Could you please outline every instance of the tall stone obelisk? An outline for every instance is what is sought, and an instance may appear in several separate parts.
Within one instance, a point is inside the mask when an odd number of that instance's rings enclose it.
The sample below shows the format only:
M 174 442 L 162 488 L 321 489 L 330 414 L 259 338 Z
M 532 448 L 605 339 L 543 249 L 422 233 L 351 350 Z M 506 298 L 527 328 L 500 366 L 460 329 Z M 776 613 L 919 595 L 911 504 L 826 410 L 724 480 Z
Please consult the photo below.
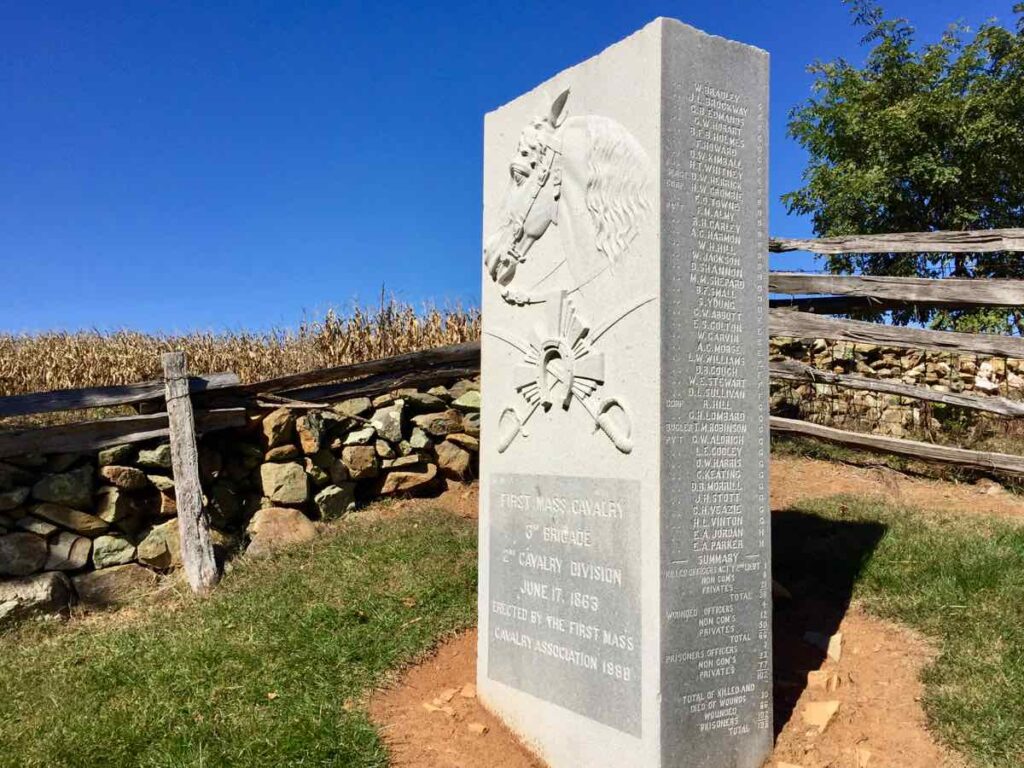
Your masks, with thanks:
M 767 483 L 767 53 L 660 18 L 635 34 L 488 115 L 485 127 L 482 419 L 478 689 L 483 700 L 555 768 L 758 768 L 771 751 L 772 740 L 770 540 Z

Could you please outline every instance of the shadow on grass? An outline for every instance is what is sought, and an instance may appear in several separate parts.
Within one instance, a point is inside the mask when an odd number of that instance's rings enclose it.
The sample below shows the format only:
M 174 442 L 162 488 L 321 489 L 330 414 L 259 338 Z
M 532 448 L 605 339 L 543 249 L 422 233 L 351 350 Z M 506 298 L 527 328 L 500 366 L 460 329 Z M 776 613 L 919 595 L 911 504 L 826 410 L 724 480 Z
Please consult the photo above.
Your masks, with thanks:
M 888 527 L 881 523 L 832 520 L 792 509 L 772 514 L 773 578 L 793 595 L 793 599 L 776 597 L 774 601 L 773 640 L 774 682 L 774 724 L 776 737 L 791 718 L 796 704 L 807 683 L 807 672 L 819 668 L 825 659 L 827 638 L 836 632 L 850 602 L 855 583 Z

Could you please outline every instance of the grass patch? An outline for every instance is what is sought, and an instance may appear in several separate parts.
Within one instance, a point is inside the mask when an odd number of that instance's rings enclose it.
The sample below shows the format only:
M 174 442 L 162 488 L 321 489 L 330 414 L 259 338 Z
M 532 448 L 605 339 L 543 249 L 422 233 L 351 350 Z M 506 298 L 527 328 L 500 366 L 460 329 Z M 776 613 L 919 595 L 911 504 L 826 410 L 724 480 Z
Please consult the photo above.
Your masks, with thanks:
M 1024 765 L 1024 526 L 975 518 L 923 515 L 854 497 L 838 497 L 799 504 L 777 519 L 775 563 L 779 580 L 803 579 L 803 588 L 835 592 L 853 585 L 853 595 L 872 613 L 916 628 L 937 641 L 939 656 L 925 672 L 925 707 L 933 728 L 945 741 L 981 766 L 1007 767 Z M 803 536 L 786 536 L 786 528 Z
M 50 635 L 36 624 L 0 638 L 0 766 L 196 768 L 218 766 L 386 766 L 386 753 L 359 699 L 392 670 L 426 650 L 446 634 L 475 623 L 476 524 L 438 512 L 375 523 L 357 522 L 304 547 L 263 562 L 237 565 L 210 601 L 189 601 L 173 610 L 154 610 L 121 625 L 73 625 Z
M 471 625 L 475 621 L 476 523 L 438 512 L 377 522 L 357 522 L 304 547 L 255 564 L 239 563 L 211 600 L 155 609 L 123 622 L 74 623 L 55 632 L 32 624 L 0 638 L 0 766 L 72 768 L 91 766 L 166 768 L 228 766 L 331 766 L 384 768 L 387 754 L 361 703 L 366 691 L 448 633 Z M 851 496 L 802 503 L 775 518 L 775 570 L 780 582 L 807 596 L 828 595 L 841 610 L 850 594 L 873 613 L 911 626 L 934 638 L 940 654 L 926 673 L 926 710 L 936 733 L 978 765 L 1008 768 L 1024 763 L 1024 527 L 972 517 L 922 515 Z

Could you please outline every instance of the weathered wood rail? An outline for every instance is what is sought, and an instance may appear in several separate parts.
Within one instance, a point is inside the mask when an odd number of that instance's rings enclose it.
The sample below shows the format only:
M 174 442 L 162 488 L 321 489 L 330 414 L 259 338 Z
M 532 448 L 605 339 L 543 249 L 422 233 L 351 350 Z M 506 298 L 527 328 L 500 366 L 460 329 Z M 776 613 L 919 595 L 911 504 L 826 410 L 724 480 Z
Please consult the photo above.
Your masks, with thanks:
M 879 452 L 901 455 L 920 460 L 951 464 L 982 471 L 999 471 L 1024 476 L 1024 457 L 1008 454 L 984 452 L 934 444 L 925 442 L 853 432 L 804 421 L 772 416 L 770 420 L 770 429 L 775 434 L 791 434 L 815 438 L 838 444 Z
M 0 398 L 0 417 L 7 417 L 126 405 L 132 405 L 161 400 L 164 396 L 164 381 L 157 380 L 127 385 L 62 390 L 9 396 Z M 188 381 L 189 392 L 194 395 L 240 384 L 236 373 L 217 373 L 204 376 L 190 377 Z
M 971 231 L 944 231 L 846 236 L 811 239 L 781 238 L 770 238 L 768 251 L 777 253 L 795 251 L 806 251 L 821 254 L 867 253 L 969 253 L 1015 251 L 1024 251 L 1024 227 Z
M 26 454 L 88 451 L 121 444 L 128 444 L 169 437 L 169 426 L 166 412 L 153 414 L 118 417 L 35 428 L 0 431 L 0 459 Z M 228 408 L 199 412 L 196 417 L 196 430 L 201 433 L 242 426 L 245 424 L 245 408 Z
M 834 275 L 788 272 L 774 272 L 769 274 L 769 290 L 777 293 L 800 294 L 830 294 L 906 304 L 936 306 L 973 307 L 999 307 L 1024 306 L 1024 280 L 1006 279 L 964 279 L 960 278 L 934 279 L 910 277 L 889 277 L 858 275 Z
M 877 379 L 855 374 L 842 374 L 817 369 L 795 360 L 770 362 L 769 373 L 772 379 L 795 382 L 806 382 L 895 395 L 920 400 L 952 405 L 1006 417 L 1024 417 L 1024 401 L 1016 401 L 1001 397 L 966 392 L 962 393 L 945 392 L 924 386 L 910 385 L 884 379 Z
M 770 309 L 769 314 L 769 331 L 771 336 L 801 338 L 819 338 L 863 344 L 872 344 L 911 349 L 924 349 L 942 352 L 968 353 L 1024 359 L 1024 338 L 989 334 L 978 334 L 938 331 L 911 327 L 886 325 L 863 321 L 832 318 L 810 313 L 783 309 Z
M 936 331 L 922 328 L 893 326 L 824 316 L 866 311 L 881 312 L 908 307 L 969 309 L 989 307 L 1024 308 L 1024 280 L 901 277 L 774 272 L 769 277 L 769 291 L 790 296 L 770 299 L 769 330 L 773 337 L 809 338 L 963 354 L 1024 358 L 1024 341 L 1021 337 Z M 803 250 L 819 254 L 860 253 L 963 253 L 1024 252 L 1024 228 L 998 230 L 857 235 L 815 239 L 772 238 L 768 248 L 775 253 Z M 804 421 L 772 417 L 771 426 L 773 433 L 801 435 L 849 446 L 982 470 L 1024 474 L 1024 457 L 968 450 L 924 442 L 852 432 Z M 1024 402 L 973 393 L 945 392 L 928 387 L 852 374 L 823 371 L 793 360 L 770 363 L 770 376 L 776 380 L 819 383 L 957 406 L 1008 418 L 1024 416 Z

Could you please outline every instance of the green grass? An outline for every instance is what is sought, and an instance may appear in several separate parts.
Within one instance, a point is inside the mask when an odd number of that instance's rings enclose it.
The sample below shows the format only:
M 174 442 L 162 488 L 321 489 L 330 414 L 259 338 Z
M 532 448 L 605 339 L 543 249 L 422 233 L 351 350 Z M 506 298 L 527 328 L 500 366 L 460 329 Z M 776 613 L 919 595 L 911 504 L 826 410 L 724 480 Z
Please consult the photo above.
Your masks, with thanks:
M 311 545 L 251 564 L 239 562 L 210 600 L 176 602 L 131 616 L 54 627 L 30 624 L 0 639 L 0 767 L 127 767 L 306 766 L 384 767 L 386 752 L 363 707 L 366 691 L 450 632 L 472 625 L 475 618 L 476 524 L 440 512 L 344 525 Z M 912 626 L 933 639 L 940 654 L 925 673 L 925 706 L 935 732 L 978 766 L 1024 766 L 1024 527 L 974 517 L 925 515 L 849 496 L 802 503 L 774 518 L 775 575 L 799 596 L 828 601 L 840 614 L 851 596 L 877 615 Z
M 932 728 L 949 744 L 979 765 L 1004 768 L 1024 766 L 1024 527 L 975 517 L 926 515 L 856 498 L 837 497 L 800 504 L 777 518 L 774 537 L 776 573 L 781 582 L 795 581 L 804 589 L 835 595 L 849 590 L 872 613 L 910 626 L 933 638 L 940 654 L 925 672 L 925 706 Z
M 268 561 L 236 566 L 212 599 L 150 611 L 135 619 L 75 624 L 53 633 L 31 624 L 0 639 L 0 766 L 67 768 L 81 766 L 174 768 L 228 766 L 386 766 L 386 752 L 362 705 L 362 696 L 392 670 L 429 648 L 446 634 L 471 625 L 475 620 L 476 525 L 441 512 L 374 523 L 357 523 Z

